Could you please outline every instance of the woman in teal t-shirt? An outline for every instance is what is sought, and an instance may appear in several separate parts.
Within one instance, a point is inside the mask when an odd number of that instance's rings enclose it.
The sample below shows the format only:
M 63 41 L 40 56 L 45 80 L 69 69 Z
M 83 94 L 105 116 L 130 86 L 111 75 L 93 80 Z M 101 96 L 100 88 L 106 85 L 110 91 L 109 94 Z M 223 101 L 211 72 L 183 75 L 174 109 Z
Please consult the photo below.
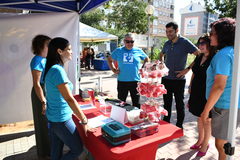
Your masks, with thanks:
M 48 53 L 45 74 L 45 83 L 47 104 L 47 108 L 46 113 L 49 123 L 49 129 L 51 140 L 51 160 L 71 160 L 75 159 L 79 157 L 83 151 L 83 145 L 80 138 L 76 128 L 75 124 L 72 119 L 72 112 L 80 119 L 84 130 L 86 134 L 88 130 L 87 119 L 82 111 L 79 107 L 77 102 L 74 98 L 71 91 L 73 87 L 72 83 L 69 80 L 65 71 L 63 67 L 64 63 L 72 59 L 72 53 L 71 46 L 67 40 L 63 38 L 58 37 L 51 40 L 49 44 L 49 48 Z M 70 148 L 69 152 L 63 155 L 62 156 L 62 152 L 64 144 Z
M 207 102 L 205 106 L 204 110 L 201 115 L 201 117 L 204 123 L 207 123 L 208 119 L 209 112 L 211 111 L 212 117 L 211 128 L 212 126 L 212 136 L 215 137 L 215 145 L 217 149 L 219 154 L 218 159 L 221 160 L 225 160 L 226 156 L 225 151 L 223 147 L 226 142 L 227 144 L 227 134 L 229 119 L 230 101 L 230 97 L 232 86 L 232 78 L 234 55 L 234 45 L 236 22 L 234 19 L 228 18 L 222 18 L 210 24 L 211 30 L 210 37 L 211 41 L 211 45 L 217 47 L 218 51 L 213 58 L 207 70 L 206 90 L 206 94 Z M 205 154 L 208 148 L 201 154 Z M 238 115 L 238 124 L 240 120 L 240 118 Z M 238 110 L 238 114 L 240 115 L 240 110 Z
M 50 156 L 50 145 L 48 133 L 47 120 L 45 115 L 46 103 L 45 94 L 44 96 L 43 77 L 45 68 L 47 52 L 48 52 L 48 44 L 51 39 L 47 36 L 43 35 L 38 35 L 33 38 L 32 43 L 32 51 L 35 56 L 32 59 L 30 64 L 33 81 L 33 86 L 31 94 L 32 106 L 33 115 L 35 132 L 35 136 L 37 149 L 37 153 L 38 157 L 44 158 Z

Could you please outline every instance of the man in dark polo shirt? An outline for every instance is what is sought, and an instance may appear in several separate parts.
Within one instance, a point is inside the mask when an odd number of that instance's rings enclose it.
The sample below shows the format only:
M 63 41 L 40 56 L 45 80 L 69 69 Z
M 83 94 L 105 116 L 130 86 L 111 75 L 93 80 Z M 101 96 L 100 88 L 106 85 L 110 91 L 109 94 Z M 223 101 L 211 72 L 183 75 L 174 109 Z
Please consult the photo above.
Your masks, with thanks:
M 162 80 L 162 84 L 164 84 L 166 89 L 167 89 L 167 94 L 163 95 L 164 103 L 164 107 L 168 112 L 168 116 L 164 116 L 164 121 L 170 122 L 172 108 L 172 104 L 173 96 L 174 94 L 176 104 L 177 116 L 177 121 L 176 126 L 183 128 L 183 123 L 185 115 L 184 106 L 184 90 L 186 81 L 185 76 L 185 74 L 191 69 L 192 63 L 190 66 L 186 67 L 186 63 L 188 54 L 193 54 L 197 55 L 199 52 L 196 46 L 190 41 L 184 37 L 181 36 L 177 34 L 178 32 L 178 26 L 175 22 L 171 22 L 166 25 L 166 34 L 169 40 L 165 43 L 162 50 L 160 54 L 160 61 L 164 61 L 169 70 L 169 72 L 168 76 L 163 77 Z

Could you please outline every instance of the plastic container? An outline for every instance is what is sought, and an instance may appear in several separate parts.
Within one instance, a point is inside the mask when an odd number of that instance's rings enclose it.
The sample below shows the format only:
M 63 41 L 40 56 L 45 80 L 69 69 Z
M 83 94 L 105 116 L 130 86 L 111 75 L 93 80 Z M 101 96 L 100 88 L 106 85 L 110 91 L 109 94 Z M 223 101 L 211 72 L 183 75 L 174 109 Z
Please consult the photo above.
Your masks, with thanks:
M 97 59 L 93 61 L 94 69 L 99 70 L 110 70 L 109 66 L 108 65 L 107 60 L 99 59 Z
M 140 112 L 143 110 L 137 109 L 133 109 L 135 110 L 127 111 L 128 122 L 131 124 L 136 124 L 142 122 L 144 122 L 142 121 L 144 120 L 139 118 L 140 114 Z
M 131 128 L 131 132 L 135 135 L 139 137 L 144 137 L 150 135 L 151 135 L 158 132 L 159 130 L 158 125 L 160 124 L 156 123 L 148 122 L 145 122 L 141 123 L 132 127 Z

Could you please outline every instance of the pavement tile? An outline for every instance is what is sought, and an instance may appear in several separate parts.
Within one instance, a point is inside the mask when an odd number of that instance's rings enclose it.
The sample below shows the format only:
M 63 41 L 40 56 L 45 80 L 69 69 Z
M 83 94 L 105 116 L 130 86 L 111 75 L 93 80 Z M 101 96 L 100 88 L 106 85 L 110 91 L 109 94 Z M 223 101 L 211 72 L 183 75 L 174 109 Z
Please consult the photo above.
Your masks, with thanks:
M 213 160 L 217 160 L 218 154 L 217 156 L 217 151 L 214 144 L 214 139 L 215 138 L 211 137 L 209 142 L 211 146 L 210 147 L 207 154 L 203 158 L 196 157 L 197 151 L 188 149 L 193 144 L 197 141 L 198 136 L 197 127 L 197 117 L 193 116 L 186 108 L 185 113 L 186 113 L 184 125 L 183 124 L 184 130 L 184 136 L 182 137 L 163 144 L 160 144 L 158 149 L 156 153 L 156 160 Z M 34 134 L 30 136 L 23 136 L 23 137 L 1 142 L 0 143 L 0 160 L 4 159 L 5 160 L 37 160 L 35 141 L 35 136 Z M 95 83 L 98 77 L 98 76 L 102 76 L 103 81 L 102 86 L 103 84 L 103 91 L 106 91 L 114 97 L 117 97 L 117 90 L 116 92 L 117 81 L 111 71 L 98 71 L 92 70 L 90 71 L 82 71 L 82 79 L 81 83 L 82 87 L 91 88 L 95 88 Z M 237 132 L 235 153 L 234 160 L 240 160 L 240 128 L 238 128 Z M 176 124 L 176 109 L 173 103 L 173 111 L 171 120 L 172 124 Z M 186 90 L 185 103 L 187 103 L 189 97 Z M 129 96 L 127 101 L 131 103 Z

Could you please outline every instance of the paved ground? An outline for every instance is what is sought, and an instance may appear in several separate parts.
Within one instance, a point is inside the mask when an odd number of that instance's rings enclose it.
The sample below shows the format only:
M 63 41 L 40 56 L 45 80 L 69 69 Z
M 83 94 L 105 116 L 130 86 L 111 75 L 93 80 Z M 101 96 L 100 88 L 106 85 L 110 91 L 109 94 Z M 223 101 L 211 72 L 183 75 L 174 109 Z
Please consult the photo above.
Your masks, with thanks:
M 196 118 L 189 113 L 186 108 L 186 116 L 184 126 L 184 136 L 180 138 L 164 144 L 160 145 L 156 155 L 156 160 L 196 160 L 201 158 L 196 158 L 196 152 L 189 149 L 190 146 L 195 143 L 197 139 Z M 6 135 L 0 135 L 0 160 L 37 160 L 36 154 L 35 137 L 34 131 L 30 130 L 30 131 Z M 95 88 L 95 83 L 100 75 L 102 79 L 103 92 L 107 92 L 116 97 L 116 79 L 114 75 L 113 76 L 111 71 L 96 71 L 93 70 L 89 71 L 82 71 L 81 86 L 84 88 Z M 214 146 L 214 140 L 212 137 L 210 140 L 210 148 L 206 156 L 200 160 L 217 160 L 217 152 Z M 233 160 L 239 160 L 240 154 L 240 135 L 239 133 L 240 129 L 237 130 L 236 149 L 235 154 Z M 174 107 L 172 118 L 173 125 L 176 121 L 176 111 Z M 185 102 L 188 98 L 187 92 L 185 92 Z M 189 80 L 190 75 L 189 73 L 188 78 Z M 130 100 L 128 97 L 128 101 Z

